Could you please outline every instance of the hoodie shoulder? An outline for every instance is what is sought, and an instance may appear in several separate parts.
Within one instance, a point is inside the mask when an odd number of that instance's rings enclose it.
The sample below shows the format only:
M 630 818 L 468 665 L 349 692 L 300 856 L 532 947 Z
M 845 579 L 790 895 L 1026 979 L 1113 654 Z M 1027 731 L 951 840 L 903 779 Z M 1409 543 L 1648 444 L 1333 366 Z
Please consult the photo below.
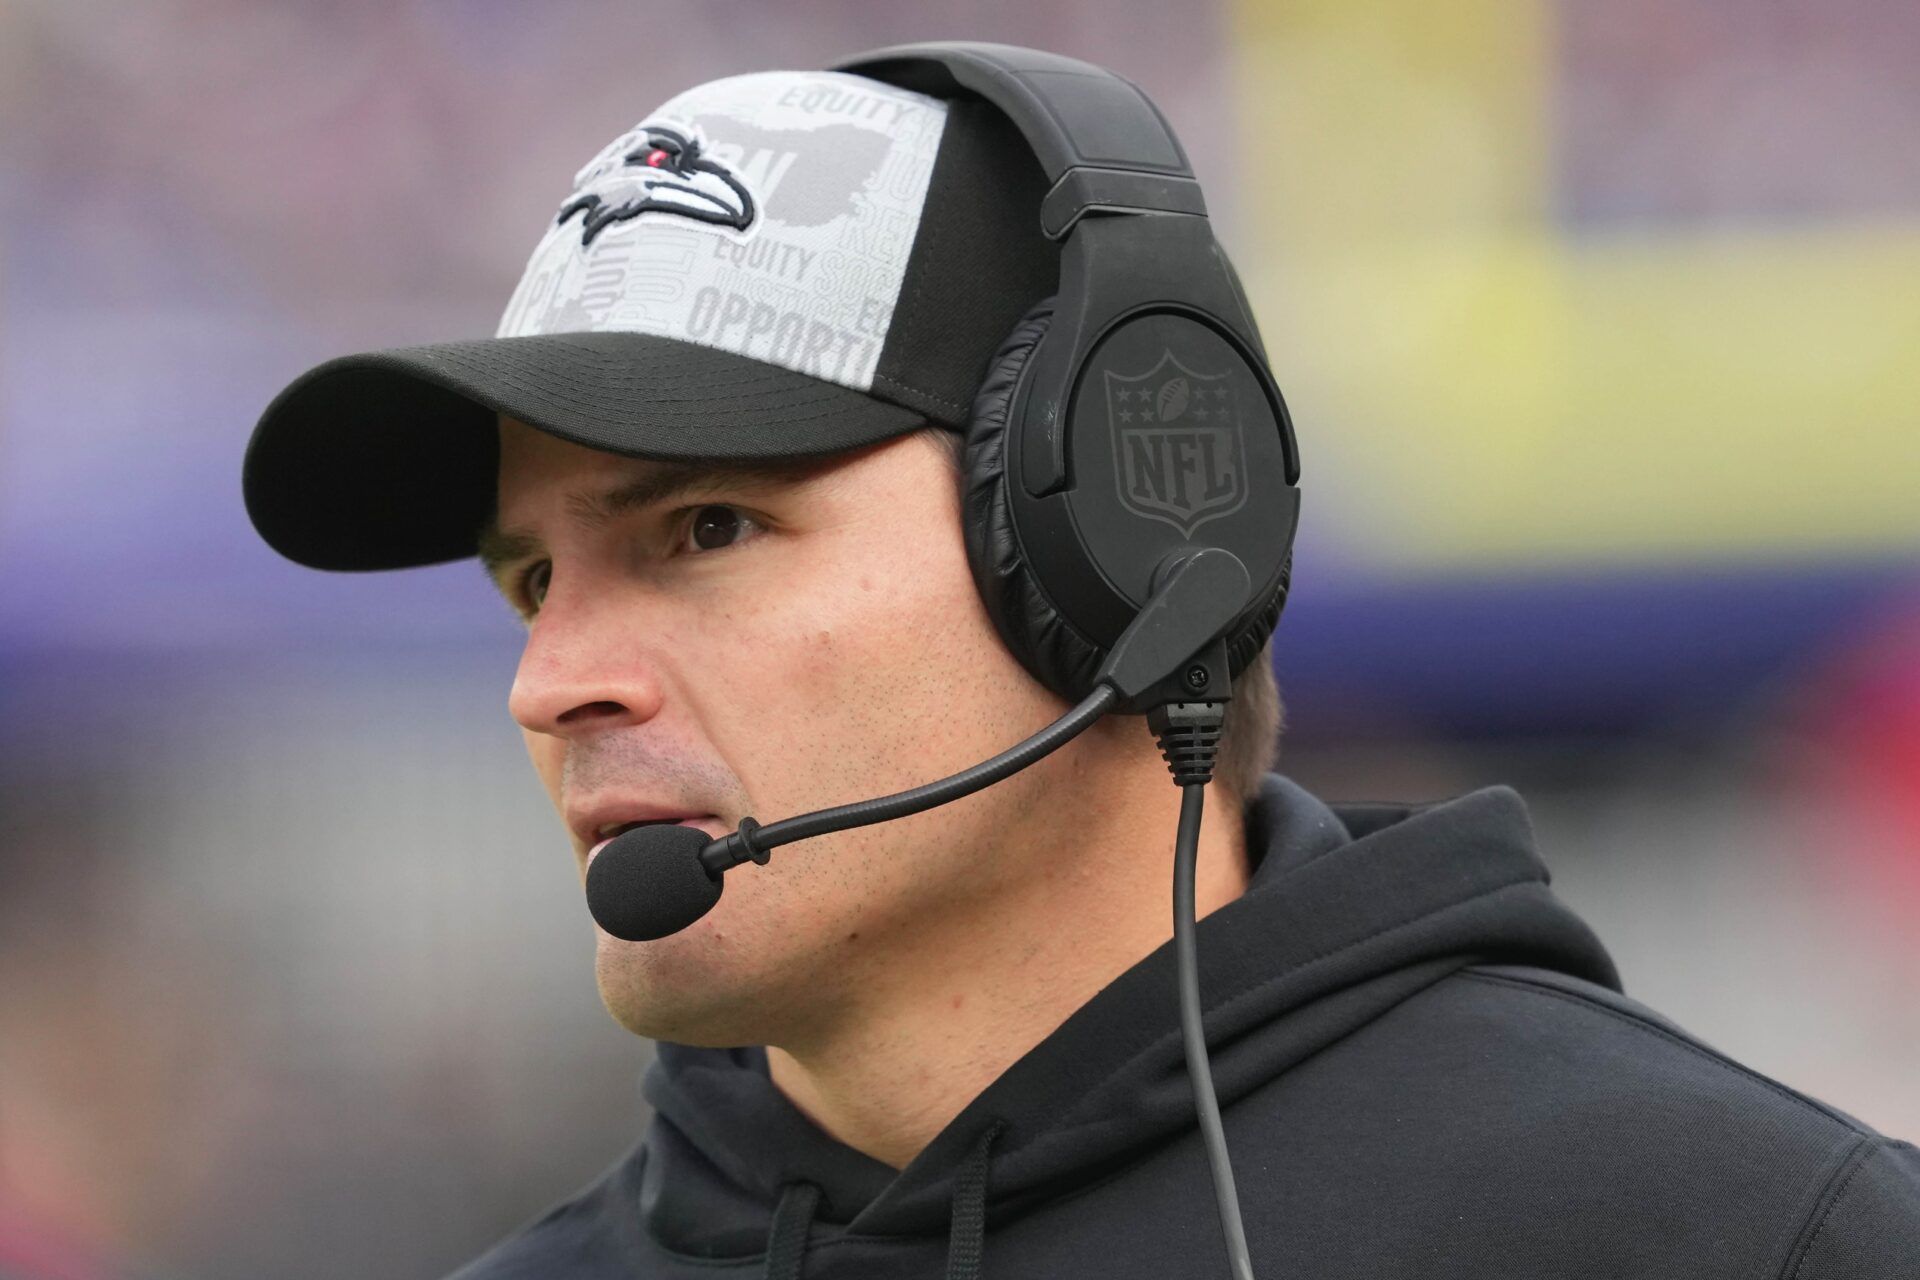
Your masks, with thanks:
M 1920 1153 L 1911 1144 L 1875 1137 L 1862 1139 L 1846 1162 L 1836 1172 L 1783 1275 L 1789 1280 L 1886 1280 L 1912 1276 L 1920 1261 Z
M 1563 974 L 1516 966 L 1475 966 L 1455 974 L 1457 984 L 1482 993 L 1474 1002 L 1526 1042 L 1542 1076 L 1525 1088 L 1559 1112 L 1553 1128 L 1580 1135 L 1598 1165 L 1613 1167 L 1617 1190 L 1635 1199 L 1684 1199 L 1692 1213 L 1723 1227 L 1774 1239 L 1779 1280 L 1908 1280 L 1920 1263 L 1920 1151 L 1881 1135 L 1850 1115 L 1781 1084 L 1705 1045 L 1662 1016 L 1615 991 Z
M 1509 1015 L 1525 1023 L 1546 1027 L 1566 1019 L 1566 1032 L 1589 1042 L 1606 1041 L 1618 1049 L 1620 1055 L 1609 1060 L 1616 1069 L 1628 1064 L 1627 1075 L 1642 1087 L 1667 1079 L 1677 1084 L 1685 1080 L 1712 1093 L 1741 1098 L 1749 1104 L 1800 1116 L 1818 1131 L 1835 1137 L 1869 1135 L 1873 1132 L 1858 1119 L 1768 1077 L 1713 1049 L 1661 1014 L 1618 991 L 1569 974 L 1515 965 L 1474 965 L 1460 971 L 1456 978 L 1518 993 Z M 1557 1010 L 1542 1000 L 1564 1006 Z

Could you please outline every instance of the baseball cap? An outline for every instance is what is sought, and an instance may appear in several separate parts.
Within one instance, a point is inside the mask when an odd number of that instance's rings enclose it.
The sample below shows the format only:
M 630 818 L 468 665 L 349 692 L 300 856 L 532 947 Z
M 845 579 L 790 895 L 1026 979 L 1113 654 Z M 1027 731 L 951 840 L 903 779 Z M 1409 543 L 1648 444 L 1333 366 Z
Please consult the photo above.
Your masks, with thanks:
M 562 196 L 493 337 L 346 355 L 305 372 L 275 398 L 254 430 L 243 468 L 244 500 L 257 531 L 285 557 L 319 569 L 370 570 L 429 564 L 474 555 L 477 532 L 493 513 L 500 413 L 578 444 L 623 455 L 683 463 L 825 456 L 933 425 L 962 428 L 991 355 L 1024 312 L 1055 289 L 1059 251 L 1040 231 L 1041 169 L 1012 123 L 982 100 L 941 100 L 852 74 L 784 70 L 713 80 L 678 95 L 599 151 Z

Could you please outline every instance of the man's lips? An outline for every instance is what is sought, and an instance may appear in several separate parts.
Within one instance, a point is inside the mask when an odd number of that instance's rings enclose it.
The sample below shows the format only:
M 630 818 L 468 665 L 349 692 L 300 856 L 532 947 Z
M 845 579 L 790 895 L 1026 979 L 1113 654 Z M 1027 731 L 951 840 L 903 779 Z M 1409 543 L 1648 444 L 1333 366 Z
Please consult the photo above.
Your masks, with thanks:
M 561 815 L 579 848 L 589 848 L 603 840 L 618 836 L 622 829 L 638 825 L 700 821 L 713 817 L 711 813 L 687 808 L 675 801 L 655 800 L 629 795 L 608 794 L 594 797 L 569 797 Z
M 691 816 L 676 820 L 667 819 L 643 821 L 630 826 L 626 830 L 632 830 L 644 826 L 675 825 L 692 826 L 717 839 L 727 833 L 724 826 L 714 814 L 695 817 Z M 585 865 L 590 865 L 595 856 L 626 832 L 621 831 L 598 840 L 590 847 L 585 856 Z

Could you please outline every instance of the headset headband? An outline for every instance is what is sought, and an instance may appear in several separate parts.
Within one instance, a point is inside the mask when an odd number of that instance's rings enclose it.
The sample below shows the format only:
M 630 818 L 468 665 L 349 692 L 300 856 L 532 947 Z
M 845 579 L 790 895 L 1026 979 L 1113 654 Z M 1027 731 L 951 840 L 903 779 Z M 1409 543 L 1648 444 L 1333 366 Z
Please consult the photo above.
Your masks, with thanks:
M 1158 108 L 1136 85 L 1101 67 L 1050 53 L 1000 44 L 928 42 L 882 48 L 842 61 L 833 68 L 946 98 L 968 90 L 998 107 L 1022 133 L 1051 186 L 1040 213 L 1048 237 L 1060 240 L 1087 211 L 1206 214 L 1203 196 L 1178 139 Z

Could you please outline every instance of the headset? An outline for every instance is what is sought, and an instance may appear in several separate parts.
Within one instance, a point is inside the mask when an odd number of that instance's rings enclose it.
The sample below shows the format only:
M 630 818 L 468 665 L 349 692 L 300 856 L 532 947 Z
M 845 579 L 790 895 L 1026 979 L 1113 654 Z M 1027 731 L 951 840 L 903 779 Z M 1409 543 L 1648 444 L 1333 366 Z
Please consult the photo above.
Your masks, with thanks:
M 613 840 L 588 868 L 589 908 L 608 933 L 635 941 L 665 936 L 691 924 L 719 901 L 725 871 L 793 841 L 916 813 L 976 791 L 1046 756 L 1107 713 L 1144 714 L 1183 793 L 1175 850 L 1175 932 L 1183 1038 L 1233 1277 L 1253 1280 L 1202 1034 L 1194 936 L 1194 877 L 1202 803 L 1233 681 L 1265 648 L 1287 598 L 1299 505 L 1299 463 L 1292 425 L 1238 277 L 1214 236 L 1198 182 L 1170 125 L 1140 88 L 1106 69 L 1051 53 L 988 43 L 920 43 L 883 48 L 844 60 L 832 68 L 943 98 L 979 97 L 1003 113 L 1025 138 L 1049 185 L 1039 211 L 1043 233 L 1060 245 L 1059 292 L 1023 317 L 989 363 L 965 435 L 964 523 L 971 575 L 1002 641 L 1036 679 L 1074 706 L 1063 718 L 988 762 L 919 788 L 763 825 L 749 818 L 717 841 L 687 826 L 640 827 Z
M 1036 678 L 1072 703 L 1090 693 L 1103 660 L 1151 597 L 1156 572 L 1169 556 L 1209 546 L 1228 550 L 1246 567 L 1255 589 L 1221 634 L 1227 661 L 1201 689 L 1181 681 L 1181 702 L 1213 692 L 1212 679 L 1238 675 L 1263 649 L 1285 602 L 1298 509 L 1298 459 L 1292 426 L 1238 278 L 1213 234 L 1199 185 L 1169 124 L 1142 90 L 1108 70 L 1054 54 L 1002 45 L 930 43 L 880 49 L 845 60 L 833 68 L 944 98 L 975 94 L 1003 112 L 1026 139 L 1050 187 L 1039 211 L 1043 233 L 1060 244 L 1060 282 L 1051 317 L 1035 312 L 1018 325 L 988 368 L 966 437 L 966 540 L 975 582 L 1003 640 Z M 1130 394 L 1174 386 L 1184 376 L 1187 396 L 1147 405 Z M 1111 420 L 1140 403 L 1142 427 Z M 1152 689 L 1119 710 L 1141 710 Z

